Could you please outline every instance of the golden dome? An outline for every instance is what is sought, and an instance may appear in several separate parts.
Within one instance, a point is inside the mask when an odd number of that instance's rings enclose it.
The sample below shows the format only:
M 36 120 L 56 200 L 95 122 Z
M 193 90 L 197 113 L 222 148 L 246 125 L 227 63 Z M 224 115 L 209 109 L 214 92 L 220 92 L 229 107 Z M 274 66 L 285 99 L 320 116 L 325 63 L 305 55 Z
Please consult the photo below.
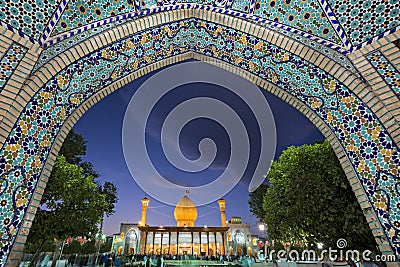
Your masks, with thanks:
M 197 210 L 193 202 L 185 195 L 178 202 L 174 211 L 174 216 L 178 227 L 186 226 L 190 227 L 194 227 L 194 224 L 197 218 Z

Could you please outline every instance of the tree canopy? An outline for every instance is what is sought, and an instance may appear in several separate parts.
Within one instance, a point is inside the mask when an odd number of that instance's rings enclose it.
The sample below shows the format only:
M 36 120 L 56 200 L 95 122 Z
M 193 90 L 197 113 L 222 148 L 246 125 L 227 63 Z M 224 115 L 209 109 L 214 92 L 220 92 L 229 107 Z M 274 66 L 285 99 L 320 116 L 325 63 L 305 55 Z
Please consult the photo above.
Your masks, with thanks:
M 274 161 L 266 178 L 270 181 L 270 188 L 261 187 L 251 194 L 249 203 L 251 212 L 258 217 L 261 222 L 267 224 L 270 239 L 293 243 L 314 244 L 321 242 L 327 247 L 335 248 L 337 240 L 343 238 L 347 240 L 347 248 L 352 249 L 377 251 L 376 243 L 362 210 L 334 152 L 327 141 L 326 142 L 296 147 L 290 147 L 281 154 L 278 160 Z
M 102 184 L 94 180 L 100 175 L 95 172 L 91 163 L 83 161 L 81 157 L 86 153 L 86 142 L 82 136 L 71 131 L 68 135 L 62 147 L 53 167 L 50 177 L 43 194 L 40 205 L 37 211 L 27 239 L 27 244 L 26 248 L 27 252 L 36 253 L 47 247 L 54 239 L 59 240 L 64 240 L 68 237 L 84 236 L 92 239 L 98 231 L 98 227 L 102 220 L 104 215 L 108 216 L 113 214 L 116 202 L 118 201 L 117 193 L 117 189 L 113 183 L 109 182 Z

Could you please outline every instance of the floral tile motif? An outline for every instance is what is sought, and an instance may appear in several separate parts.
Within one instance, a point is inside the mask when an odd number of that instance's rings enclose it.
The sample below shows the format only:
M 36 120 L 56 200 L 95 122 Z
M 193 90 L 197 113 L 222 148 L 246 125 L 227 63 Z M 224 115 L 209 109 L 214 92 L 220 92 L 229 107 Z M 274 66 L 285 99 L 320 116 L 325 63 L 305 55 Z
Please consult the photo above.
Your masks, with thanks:
M 33 70 L 35 71 L 60 53 L 92 36 L 112 27 L 114 27 L 124 23 L 128 21 L 132 21 L 134 18 L 127 18 L 127 19 L 114 22 L 107 24 L 102 25 L 75 35 L 66 39 L 62 40 L 42 51 L 42 52 Z M 274 26 L 273 25 L 265 24 L 265 27 L 278 32 L 284 35 L 296 40 L 301 43 L 318 51 L 330 58 L 356 75 L 358 75 L 356 70 L 350 60 L 346 56 L 335 50 L 327 46 L 317 42 L 311 39 Z
M 79 43 L 84 41 L 90 37 L 100 33 L 105 30 L 115 27 L 128 21 L 133 20 L 129 18 L 128 19 L 116 21 L 111 23 L 102 25 L 75 35 L 67 39 L 62 40 L 42 51 L 38 59 L 34 68 L 33 67 L 33 72 L 37 70 L 46 63 L 55 57 L 69 48 Z
M 376 0 L 329 0 L 328 2 L 332 10 L 340 24 L 342 26 L 353 46 L 357 46 L 359 44 L 367 41 L 378 35 L 396 27 L 400 25 L 399 17 L 400 15 L 400 0 L 390 0 L 386 1 Z
M 372 199 L 376 205 L 384 208 L 386 206 L 385 201 L 391 200 L 395 206 L 400 207 L 400 196 L 399 198 L 400 193 L 399 189 L 400 181 L 400 176 L 395 176 L 389 173 L 383 171 L 378 173 L 378 177 L 376 187 L 376 191 L 380 191 L 384 187 L 380 194 L 374 194 Z M 399 210 L 392 210 L 390 209 L 385 212 L 380 212 L 383 219 L 383 223 L 389 228 L 399 228 L 400 226 L 399 214 Z M 393 239 L 396 235 L 396 231 L 392 230 L 389 233 L 389 237 Z
M 400 73 L 391 63 L 380 51 L 377 51 L 367 56 L 367 58 L 371 64 L 372 64 L 375 69 L 385 81 L 387 84 L 394 92 L 399 98 L 400 96 Z
M 32 1 L 24 0 L 0 0 L 0 20 L 1 20 L 15 28 L 21 31 L 27 35 L 32 37 L 37 40 L 39 40 L 52 15 L 55 11 L 61 0 L 30 0 Z
M 19 117 L 0 152 L 0 205 L 4 205 L 0 227 L 3 231 L 0 246 L 0 265 L 5 265 L 28 205 L 36 186 L 54 139 L 64 122 L 78 106 L 95 93 L 117 80 L 153 63 L 188 51 L 192 51 L 218 59 L 248 71 L 274 84 L 298 99 L 320 116 L 336 136 L 350 160 L 380 222 L 393 250 L 400 255 L 400 246 L 398 242 L 400 227 L 396 222 L 400 220 L 398 203 L 399 191 L 393 189 L 392 183 L 384 183 L 380 175 L 384 173 L 391 179 L 397 179 L 400 173 L 400 157 L 398 148 L 376 116 L 354 93 L 337 80 L 321 69 L 282 49 L 265 41 L 234 29 L 200 20 L 188 19 L 152 28 L 136 34 L 105 47 L 73 63 L 50 79 L 31 99 Z
M 13 43 L 0 59 L 0 92 L 1 92 L 11 76 L 23 58 L 27 50 L 26 48 L 22 46 L 15 43 Z
M 307 38 L 299 34 L 296 34 L 286 30 L 272 26 L 273 25 L 265 25 L 266 28 L 269 28 L 280 33 L 289 37 L 313 49 L 318 51 L 324 55 L 330 58 L 341 65 L 343 67 L 351 71 L 354 74 L 358 76 L 357 71 L 352 63 L 348 58 L 348 57 L 333 49 L 327 46 L 317 42 L 309 38 Z
M 232 10 L 236 10 L 279 23 L 314 35 L 339 45 L 348 46 L 348 40 L 351 46 L 356 47 L 375 38 L 382 38 L 383 33 L 399 29 L 400 0 L 389 0 L 385 3 L 380 0 L 321 0 L 317 1 L 297 0 L 186 0 L 123 0 L 97 1 L 91 0 L 87 1 L 79 0 L 36 0 L 32 1 L 24 0 L 0 0 L 0 20 L 37 41 L 44 35 L 51 32 L 52 36 L 104 19 L 134 11 L 147 9 L 161 3 L 165 5 L 175 5 L 179 3 L 197 3 L 203 5 L 213 5 L 222 6 Z M 335 30 L 339 24 L 341 29 L 338 35 Z M 346 44 L 342 43 L 346 36 Z
M 146 4 L 145 0 L 121 0 L 99 1 L 91 0 L 87 1 L 79 0 L 70 0 L 63 13 L 60 19 L 53 30 L 50 36 L 54 36 L 60 33 L 89 24 L 93 22 L 99 21 L 106 18 L 115 16 L 121 14 L 139 10 L 144 7 L 144 9 Z
M 231 8 L 235 10 L 238 10 L 242 12 L 248 13 L 252 13 L 253 11 L 254 4 L 254 0 L 234 0 L 232 5 Z
M 341 41 L 318 2 L 288 0 L 282 1 L 270 0 L 260 0 L 257 2 L 254 0 L 235 0 L 227 6 L 233 10 L 237 10 L 246 13 L 254 14 L 256 16 L 274 21 L 320 37 L 337 44 L 342 45 Z M 70 0 L 67 7 L 51 34 L 52 37 L 60 33 L 110 17 L 141 9 L 147 8 L 155 4 L 150 0 L 113 0 L 103 4 L 91 0 L 84 3 L 80 0 Z M 175 3 L 196 3 L 206 5 L 212 5 L 215 0 L 182 0 Z
M 292 0 L 256 0 L 254 10 L 254 15 L 301 30 L 310 34 L 312 34 L 337 44 L 343 45 L 341 40 L 330 23 L 318 1 L 310 1 L 302 0 L 298 1 Z

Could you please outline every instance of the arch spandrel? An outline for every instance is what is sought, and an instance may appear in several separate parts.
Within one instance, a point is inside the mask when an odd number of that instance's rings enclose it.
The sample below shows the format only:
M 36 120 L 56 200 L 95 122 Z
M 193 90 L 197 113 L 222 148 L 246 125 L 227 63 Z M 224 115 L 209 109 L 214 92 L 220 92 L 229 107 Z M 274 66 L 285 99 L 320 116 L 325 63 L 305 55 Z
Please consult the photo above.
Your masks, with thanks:
M 0 198 L 7 201 L 3 207 L 2 244 L 1 265 L 14 257 L 8 257 L 12 249 L 14 253 L 20 251 L 34 215 L 34 207 L 38 204 L 57 151 L 51 149 L 61 145 L 53 140 L 59 134 L 65 137 L 65 131 L 59 131 L 71 117 L 78 117 L 82 114 L 77 113 L 87 100 L 100 91 L 105 97 L 109 92 L 101 90 L 114 84 L 116 90 L 120 85 L 119 80 L 137 70 L 139 74 L 150 68 L 159 68 L 158 61 L 170 66 L 181 54 L 207 61 L 218 60 L 234 67 L 230 70 L 240 74 L 240 69 L 255 81 L 265 81 L 285 92 L 281 97 L 297 103 L 298 107 L 306 116 L 316 118 L 314 122 L 326 136 L 334 135 L 330 140 L 342 163 L 347 161 L 347 167 L 354 176 L 348 177 L 363 209 L 372 209 L 378 220 L 371 223 L 376 237 L 383 240 L 392 251 L 398 253 L 397 240 L 399 231 L 397 205 L 398 198 L 397 187 L 399 172 L 399 149 L 380 120 L 354 91 L 363 86 L 356 76 L 346 71 L 323 55 L 295 42 L 284 43 L 281 35 L 262 30 L 266 35 L 265 40 L 252 36 L 248 33 L 204 20 L 188 18 L 177 23 L 173 22 L 159 26 L 163 34 L 157 32 L 158 26 L 147 29 L 111 44 L 109 40 L 99 40 L 105 46 L 97 50 L 98 44 L 92 44 L 93 52 L 86 55 L 81 44 L 67 50 L 61 58 L 60 68 L 51 70 L 46 64 L 43 68 L 47 70 L 46 76 L 37 76 L 39 80 L 32 80 L 37 86 L 34 96 L 28 102 L 13 126 L 0 152 L 1 183 L 2 187 Z M 110 39 L 117 38 L 115 32 L 118 28 L 103 34 Z M 163 41 L 169 50 L 157 49 L 156 41 Z M 228 42 L 234 45 L 235 50 L 229 52 Z M 40 68 L 37 73 L 46 73 Z M 134 22 L 136 29 L 141 26 Z M 318 126 L 322 121 L 326 126 Z M 194 37 L 188 38 L 193 33 Z M 286 48 L 281 48 L 274 43 Z

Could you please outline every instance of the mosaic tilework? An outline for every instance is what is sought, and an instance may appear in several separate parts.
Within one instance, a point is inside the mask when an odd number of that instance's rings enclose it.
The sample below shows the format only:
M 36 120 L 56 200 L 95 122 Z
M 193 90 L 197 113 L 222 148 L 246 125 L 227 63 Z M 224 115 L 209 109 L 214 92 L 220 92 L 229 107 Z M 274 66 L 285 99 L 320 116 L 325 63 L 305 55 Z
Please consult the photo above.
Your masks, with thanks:
M 377 51 L 367 56 L 367 58 L 380 75 L 386 82 L 389 87 L 393 90 L 395 94 L 400 97 L 400 73 L 387 59 L 380 51 Z
M 45 41 L 49 35 L 53 36 L 76 28 L 80 25 L 85 25 L 121 14 L 126 14 L 132 10 L 147 9 L 158 5 L 175 5 L 179 3 L 196 3 L 202 5 L 212 5 L 255 15 L 255 18 L 264 18 L 314 35 L 337 44 L 346 46 L 348 50 L 359 49 L 363 45 L 384 37 L 388 34 L 400 29 L 399 15 L 400 11 L 400 0 L 389 0 L 384 3 L 380 0 L 321 0 L 317 1 L 295 0 L 285 0 L 281 1 L 271 0 L 141 0 L 114 0 L 101 2 L 77 0 L 70 0 L 66 8 L 64 7 L 67 0 L 35 0 L 34 2 L 25 0 L 0 0 L 0 20 L 2 25 L 13 27 L 16 31 L 26 35 L 32 41 Z M 40 40 L 41 36 L 45 36 L 44 40 Z M 334 29 L 339 30 L 337 34 Z
M 34 68 L 33 67 L 33 72 L 40 68 L 42 66 L 53 58 L 55 57 L 69 48 L 105 30 L 115 27 L 128 21 L 133 20 L 130 18 L 125 20 L 121 20 L 90 29 L 87 30 L 79 34 L 73 36 L 67 39 L 65 39 L 57 43 L 42 51 L 38 59 Z
M 347 34 L 347 35 L 353 47 L 354 46 L 367 41 L 376 36 L 400 25 L 400 0 L 390 0 L 386 1 L 376 0 L 328 0 L 330 6 L 341 26 Z
M 382 194 L 375 194 L 372 196 L 372 200 L 377 206 L 385 207 L 385 201 L 389 199 L 398 205 L 400 205 L 399 189 L 400 181 L 400 176 L 395 176 L 389 173 L 380 170 L 377 174 L 376 184 L 377 183 L 375 190 L 378 191 L 382 190 Z M 400 222 L 398 219 L 399 215 L 399 210 L 392 211 L 391 209 L 387 211 L 383 210 L 379 210 L 379 215 L 385 219 L 384 223 L 386 227 L 391 228 L 400 228 Z M 398 243 L 396 236 L 397 232 L 394 230 L 390 230 L 389 233 L 390 238 Z
M 291 38 L 301 43 L 302 44 L 312 48 L 313 49 L 318 51 L 324 55 L 332 59 L 339 64 L 349 70 L 354 74 L 358 75 L 356 70 L 352 63 L 348 58 L 348 57 L 337 51 L 323 44 L 316 42 L 316 41 L 298 34 L 296 34 L 286 30 L 266 24 L 265 27 L 271 29 Z
M 39 40 L 44 30 L 47 25 L 51 15 L 55 12 L 60 0 L 0 0 L 0 20 L 1 20 L 14 28 L 19 30 L 27 35 L 32 37 L 36 40 Z
M 99 1 L 92 0 L 88 1 L 78 0 L 70 0 L 65 10 L 57 24 L 50 35 L 53 36 L 71 29 L 83 26 L 84 25 L 101 20 L 105 18 L 112 17 L 118 14 L 122 14 L 127 13 L 138 10 L 146 3 L 145 1 L 133 0 L 117 0 L 105 1 L 102 3 Z
M 231 8 L 235 10 L 238 10 L 242 12 L 249 13 L 253 13 L 254 5 L 254 0 L 234 0 L 232 5 Z
M 91 54 L 72 64 L 49 80 L 32 98 L 21 114 L 0 152 L 0 204 L 4 202 L 3 214 L 0 213 L 0 227 L 3 237 L 0 243 L 0 265 L 4 265 L 25 212 L 30 195 L 34 190 L 54 138 L 69 115 L 86 99 L 112 82 L 152 63 L 188 51 L 192 51 L 217 58 L 251 72 L 269 81 L 296 97 L 322 118 L 338 138 L 352 163 L 378 217 L 394 251 L 400 254 L 400 247 L 396 241 L 399 236 L 400 224 L 398 192 L 392 192 L 389 185 L 379 182 L 379 174 L 383 172 L 390 176 L 397 177 L 400 172 L 400 157 L 398 148 L 374 114 L 346 87 L 327 73 L 302 59 L 264 41 L 227 27 L 199 20 L 190 19 L 153 28 L 117 42 Z
M 272 21 L 281 23 L 320 37 L 335 43 L 338 44 L 342 44 L 341 40 L 336 34 L 334 29 L 325 15 L 325 13 L 317 1 L 309 1 L 281 0 L 283 1 L 275 0 L 257 0 L 255 6 L 254 15 L 271 20 Z
M 306 32 L 320 37 L 333 43 L 343 45 L 340 39 L 326 17 L 323 10 L 319 4 L 315 2 L 288 0 L 282 1 L 270 0 L 272 1 L 261 0 L 257 2 L 254 0 L 236 1 L 216 1 L 220 4 L 215 3 L 216 6 L 224 6 L 246 13 L 252 13 L 256 16 L 280 23 Z M 89 24 L 111 16 L 110 14 L 116 15 L 126 13 L 133 10 L 118 8 L 114 5 L 114 1 L 136 1 L 134 0 L 114 0 L 105 4 L 111 12 L 107 11 L 97 14 L 99 5 L 94 6 L 93 0 L 84 5 L 80 5 L 80 0 L 70 0 L 67 8 L 51 34 L 53 36 L 81 26 Z M 212 5 L 215 0 L 183 0 L 176 3 L 195 3 L 207 5 Z M 81 7 L 82 11 L 79 10 Z
M 2 91 L 5 85 L 23 58 L 27 50 L 26 48 L 15 43 L 13 43 L 10 47 L 4 54 L 0 60 L 0 92 Z
M 114 26 L 122 24 L 128 21 L 131 21 L 135 18 L 128 18 L 123 20 L 119 20 L 111 23 L 92 28 L 68 38 L 57 42 L 53 45 L 42 51 L 34 69 L 35 72 L 39 67 L 43 65 L 51 59 L 67 49 L 72 46 L 76 44 L 85 40 L 90 37 Z M 339 52 L 329 47 L 314 40 L 298 34 L 293 33 L 272 25 L 264 24 L 263 26 L 277 32 L 296 40 L 301 43 L 318 51 L 330 58 L 353 73 L 357 73 L 357 72 L 349 59 L 345 56 Z
M 233 0 L 215 0 L 215 2 L 213 4 L 214 6 L 224 8 L 230 8 L 232 6 L 233 2 Z
M 67 39 L 57 42 L 53 45 L 42 51 L 42 52 L 33 70 L 34 71 L 38 70 L 42 66 L 50 60 L 74 45 L 87 39 L 88 38 L 105 30 L 133 20 L 132 18 L 128 18 L 128 19 L 116 21 L 109 24 L 102 25 L 75 35 Z M 297 34 L 275 27 L 272 25 L 264 24 L 265 27 L 278 32 L 320 52 L 326 56 L 330 58 L 353 73 L 357 73 L 357 72 L 350 60 L 345 56 L 339 52 L 329 47 L 319 43 L 313 40 Z
M 188 3 L 196 3 L 201 5 L 212 6 L 216 6 L 226 8 L 224 7 L 228 8 L 232 6 L 233 0 L 177 0 L 176 3 L 181 3 L 179 4 Z
M 157 5 L 157 4 L 156 0 L 143 0 L 142 2 L 142 6 L 146 7 L 144 8 L 156 7 Z

